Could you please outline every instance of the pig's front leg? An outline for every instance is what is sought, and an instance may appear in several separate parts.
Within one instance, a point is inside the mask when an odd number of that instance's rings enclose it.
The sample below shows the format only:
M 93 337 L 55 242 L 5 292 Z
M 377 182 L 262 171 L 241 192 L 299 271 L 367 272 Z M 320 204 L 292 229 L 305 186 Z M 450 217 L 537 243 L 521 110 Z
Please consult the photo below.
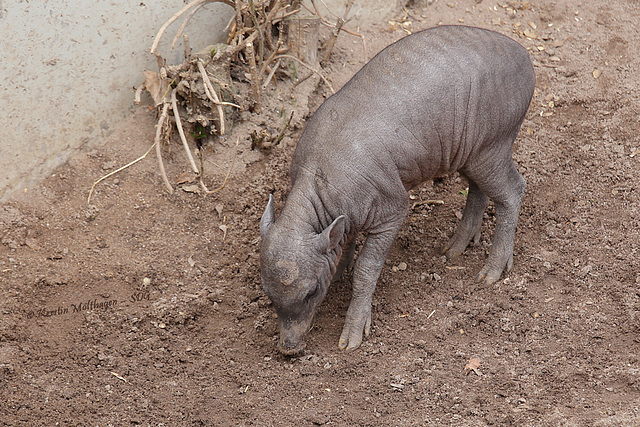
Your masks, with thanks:
M 362 341 L 363 335 L 368 336 L 370 332 L 371 322 L 371 309 L 372 297 L 382 268 L 395 238 L 403 222 L 404 217 L 391 223 L 381 232 L 369 233 L 355 263 L 353 278 L 352 298 L 347 312 L 344 326 L 337 346 L 342 350 L 353 350 L 359 347 Z

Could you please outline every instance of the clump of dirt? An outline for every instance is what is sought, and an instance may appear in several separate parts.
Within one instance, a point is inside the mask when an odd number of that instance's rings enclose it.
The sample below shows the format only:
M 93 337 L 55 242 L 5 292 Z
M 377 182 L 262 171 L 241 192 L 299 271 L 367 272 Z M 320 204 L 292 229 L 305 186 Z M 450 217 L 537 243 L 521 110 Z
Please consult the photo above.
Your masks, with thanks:
M 389 256 L 374 295 L 372 334 L 356 352 L 339 352 L 337 343 L 350 297 L 349 277 L 331 286 L 307 341 L 307 355 L 288 359 L 276 351 L 277 324 L 272 307 L 261 289 L 258 267 L 259 219 L 270 192 L 281 205 L 288 187 L 288 162 L 304 122 L 293 120 L 281 143 L 268 150 L 251 149 L 251 132 L 262 127 L 263 116 L 241 114 L 235 127 L 241 135 L 236 153 L 235 140 L 222 139 L 206 147 L 205 179 L 221 183 L 233 163 L 226 187 L 214 195 L 185 191 L 166 193 L 156 163 L 147 158 L 98 184 L 90 206 L 85 202 L 93 181 L 143 153 L 153 142 L 157 117 L 145 106 L 133 112 L 131 120 L 100 147 L 75 158 L 40 185 L 0 207 L 0 418 L 6 425 L 199 425 L 636 425 L 640 423 L 640 276 L 637 270 L 640 233 L 638 90 L 640 59 L 630 54 L 640 47 L 636 26 L 640 13 L 637 2 L 526 1 L 456 0 L 416 3 L 393 21 L 361 29 L 371 55 L 409 32 L 443 23 L 461 23 L 493 29 L 516 39 L 532 53 L 537 77 L 536 93 L 514 149 L 514 159 L 528 184 L 515 242 L 514 270 L 487 288 L 472 281 L 484 262 L 495 218 L 492 206 L 487 209 L 480 243 L 452 262 L 444 262 L 438 250 L 452 234 L 464 204 L 465 181 L 456 175 L 413 190 L 413 206 Z M 333 87 L 340 88 L 363 64 L 360 38 L 338 37 L 333 56 L 324 69 Z M 283 94 L 268 92 L 263 96 L 281 124 L 292 112 L 312 112 L 330 92 L 322 84 L 305 100 L 297 96 L 292 110 Z M 173 183 L 191 168 L 175 140 L 165 152 L 167 175 Z

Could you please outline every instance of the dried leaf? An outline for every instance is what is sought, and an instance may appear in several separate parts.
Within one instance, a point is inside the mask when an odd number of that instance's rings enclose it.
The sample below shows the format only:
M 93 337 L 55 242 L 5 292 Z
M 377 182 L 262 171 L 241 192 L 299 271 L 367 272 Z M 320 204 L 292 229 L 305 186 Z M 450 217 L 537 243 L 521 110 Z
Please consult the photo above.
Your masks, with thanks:
M 28 237 L 25 240 L 25 244 L 32 249 L 38 251 L 42 249 L 41 247 L 35 239 Z
M 199 194 L 201 191 L 200 187 L 198 185 L 194 184 L 189 184 L 191 185 L 185 185 L 181 187 L 183 191 L 191 193 L 194 193 Z
M 561 40 L 557 40 L 553 42 L 552 46 L 553 48 L 557 48 L 562 47 L 567 39 L 563 39 Z
M 163 103 L 163 97 L 165 90 L 165 86 L 162 81 L 158 73 L 154 71 L 147 71 L 142 72 L 145 77 L 145 80 L 143 84 L 151 96 L 156 106 Z
M 215 207 L 216 212 L 218 213 L 220 219 L 222 217 L 223 207 L 224 207 L 223 204 L 217 204 Z
M 478 369 L 480 365 L 480 361 L 476 358 L 471 358 L 464 368 L 466 376 L 467 375 L 472 371 L 477 375 L 480 376 L 481 374 L 479 370 Z
M 186 183 L 192 183 L 196 181 L 197 177 L 195 173 L 191 171 L 187 171 L 182 174 L 178 177 L 177 182 L 178 185 Z
M 221 224 L 218 228 L 223 231 L 223 241 L 225 240 L 228 229 L 228 226 L 224 224 Z

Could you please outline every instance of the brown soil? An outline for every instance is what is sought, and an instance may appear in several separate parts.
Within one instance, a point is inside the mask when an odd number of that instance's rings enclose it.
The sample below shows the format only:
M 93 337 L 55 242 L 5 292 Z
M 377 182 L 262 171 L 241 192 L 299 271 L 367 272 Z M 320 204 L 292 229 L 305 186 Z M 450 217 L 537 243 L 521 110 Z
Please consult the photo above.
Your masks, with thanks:
M 89 187 L 97 178 L 145 152 L 154 138 L 155 114 L 145 107 L 133 112 L 131 120 L 97 149 L 78 156 L 44 182 L 0 208 L 0 424 L 7 425 L 381 425 L 500 425 L 617 426 L 640 425 L 640 276 L 637 271 L 640 248 L 639 138 L 640 8 L 636 0 L 509 1 L 506 8 L 491 0 L 438 0 L 428 6 L 411 8 L 407 19 L 415 30 L 447 22 L 483 26 L 510 35 L 530 50 L 536 66 L 537 91 L 513 154 L 528 185 L 516 237 L 515 269 L 492 286 L 483 287 L 472 280 L 484 261 L 494 222 L 492 206 L 487 210 L 482 243 L 452 262 L 444 262 L 438 251 L 451 235 L 463 207 L 465 182 L 456 175 L 412 191 L 413 200 L 442 199 L 442 205 L 419 205 L 411 210 L 384 269 L 374 297 L 373 332 L 360 349 L 347 354 L 336 349 L 350 294 L 349 277 L 333 285 L 321 307 L 304 356 L 290 359 L 276 353 L 277 327 L 273 309 L 261 289 L 258 270 L 259 218 L 272 191 L 280 207 L 287 188 L 287 166 L 301 126 L 270 151 L 251 150 L 245 134 L 227 187 L 215 195 L 165 191 L 153 155 L 98 185 L 90 206 L 86 203 Z M 362 65 L 361 40 L 342 34 L 327 73 L 338 88 Z M 234 142 L 226 141 L 210 149 L 207 181 L 212 188 L 221 182 L 232 159 Z M 367 36 L 369 56 L 406 33 L 396 22 L 359 29 Z M 189 168 L 180 147 L 174 144 L 166 157 L 172 182 Z M 315 109 L 328 93 L 323 88 L 311 95 L 311 109 Z M 478 374 L 463 369 L 472 357 L 480 360 Z

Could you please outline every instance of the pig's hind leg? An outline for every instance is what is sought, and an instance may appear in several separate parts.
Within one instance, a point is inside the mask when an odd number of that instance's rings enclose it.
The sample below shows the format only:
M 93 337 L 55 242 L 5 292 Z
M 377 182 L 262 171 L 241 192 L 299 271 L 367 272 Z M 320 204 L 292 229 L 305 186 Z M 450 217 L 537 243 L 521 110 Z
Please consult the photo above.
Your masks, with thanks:
M 479 242 L 483 216 L 483 214 L 488 202 L 488 198 L 472 180 L 468 178 L 469 184 L 467 199 L 462 218 L 454 234 L 442 251 L 443 254 L 449 259 L 461 255 L 473 239 L 475 245 Z
M 509 150 L 501 156 L 491 156 L 484 158 L 485 162 L 478 162 L 478 173 L 474 173 L 474 168 L 466 169 L 465 174 L 495 203 L 496 219 L 495 230 L 488 258 L 484 266 L 476 277 L 476 281 L 482 282 L 486 285 L 496 282 L 500 277 L 503 271 L 511 271 L 513 264 L 513 251 L 515 232 L 520 210 L 522 198 L 527 184 L 517 170 L 511 158 L 510 143 Z

